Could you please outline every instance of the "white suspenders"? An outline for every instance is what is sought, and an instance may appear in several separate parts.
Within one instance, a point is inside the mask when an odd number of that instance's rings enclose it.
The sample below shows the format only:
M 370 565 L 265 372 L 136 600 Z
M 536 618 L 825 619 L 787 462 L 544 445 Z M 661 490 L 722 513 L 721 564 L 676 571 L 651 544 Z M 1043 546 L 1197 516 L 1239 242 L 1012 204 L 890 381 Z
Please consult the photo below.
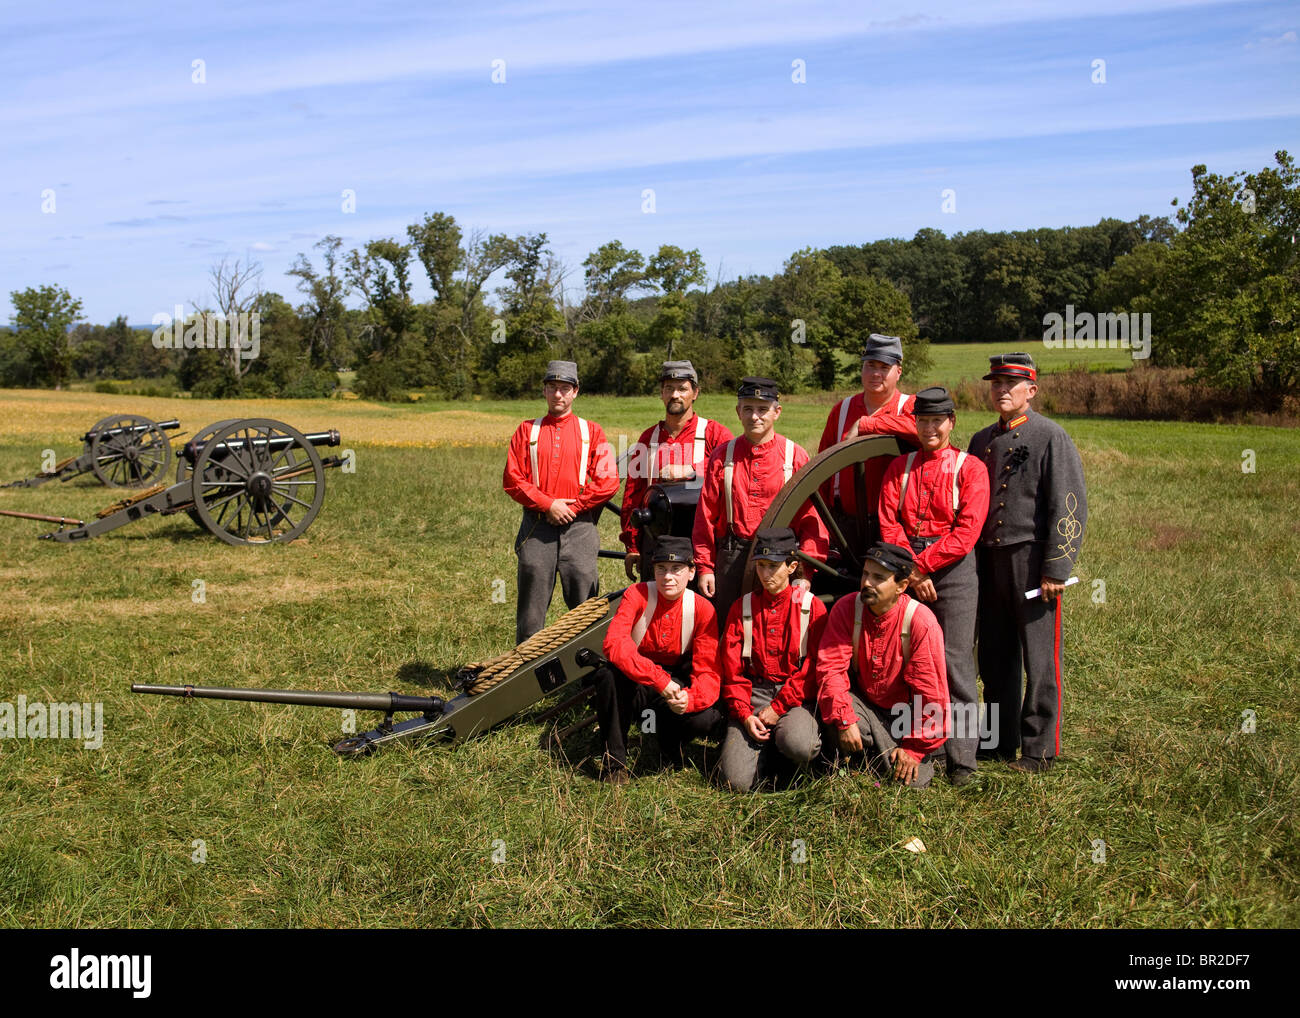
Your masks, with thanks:
M 841 401 L 837 435 L 837 442 L 842 440 L 848 421 L 849 404 L 854 397 L 850 396 Z M 834 475 L 833 484 L 833 497 L 838 498 L 840 494 L 840 471 Z M 905 404 L 908 396 L 900 392 L 898 396 L 897 412 L 900 416 L 904 411 Z
M 697 415 L 697 422 L 694 439 L 692 467 L 698 472 L 704 456 L 706 431 L 709 420 Z M 656 479 L 658 469 L 657 457 L 659 428 L 657 425 L 652 431 L 651 439 L 649 447 L 649 460 L 648 479 L 652 484 Z
M 903 511 L 904 499 L 909 479 L 910 472 L 914 463 L 917 453 L 913 452 L 908 454 L 905 462 L 901 480 L 898 508 L 900 523 Z M 959 507 L 959 481 L 960 471 L 968 454 L 964 451 L 958 453 L 954 470 L 952 488 L 952 507 L 955 515 Z
M 585 485 L 590 446 L 590 434 L 588 422 L 579 417 L 578 422 L 581 440 L 581 451 L 578 472 L 578 485 L 580 489 Z M 540 483 L 537 450 L 541 427 L 545 418 L 538 418 L 533 421 L 530 432 L 529 441 L 529 451 L 533 485 L 540 487 Z
M 861 658 L 861 640 L 863 603 L 860 595 L 855 599 L 853 641 L 853 662 L 860 680 L 864 674 Z M 919 602 L 912 598 L 906 607 L 903 618 L 901 632 L 902 662 L 904 669 L 910 660 L 911 652 L 911 620 Z
M 733 438 L 727 443 L 725 457 L 723 483 L 725 499 L 727 530 L 730 530 L 734 519 L 732 490 L 734 473 L 733 459 L 736 443 L 739 439 Z M 788 439 L 783 439 L 786 443 L 783 465 L 783 484 L 789 482 L 793 473 L 793 459 L 795 443 Z
M 683 656 L 688 652 L 691 646 L 695 621 L 695 593 L 688 589 L 683 594 L 681 602 L 682 606 L 681 633 L 680 651 Z M 631 635 L 634 646 L 638 647 L 644 638 L 650 621 L 654 614 L 657 604 L 657 586 L 651 582 L 648 586 L 647 603 L 644 611 L 633 624 Z
M 752 659 L 752 640 L 753 630 L 752 593 L 746 593 L 742 600 L 742 630 L 743 634 L 742 659 L 748 661 Z M 800 606 L 799 629 L 799 652 L 801 665 L 807 655 L 807 640 L 811 606 L 814 595 L 810 590 L 804 591 Z

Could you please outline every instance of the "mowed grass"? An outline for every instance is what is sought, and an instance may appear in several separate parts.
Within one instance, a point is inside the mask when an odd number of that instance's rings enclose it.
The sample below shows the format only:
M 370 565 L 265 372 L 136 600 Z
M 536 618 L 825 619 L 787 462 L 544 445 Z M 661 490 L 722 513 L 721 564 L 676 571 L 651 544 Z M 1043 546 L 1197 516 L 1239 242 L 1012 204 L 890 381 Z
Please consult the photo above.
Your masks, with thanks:
M 100 751 L 66 740 L 0 740 L 0 923 L 11 926 L 472 926 L 1163 927 L 1293 926 L 1300 920 L 1296 821 L 1300 636 L 1294 616 L 1300 548 L 1300 453 L 1293 432 L 1258 428 L 1064 419 L 1085 456 L 1091 517 L 1068 610 L 1063 762 L 1047 776 L 1027 778 L 987 763 L 973 786 L 907 792 L 857 774 L 823 778 L 784 792 L 735 797 L 713 789 L 697 769 L 659 773 L 653 748 L 632 752 L 638 780 L 618 790 L 592 780 L 592 730 L 571 740 L 568 759 L 538 749 L 537 711 L 455 749 L 436 745 L 397 746 L 360 761 L 335 758 L 340 711 L 133 696 L 130 682 L 366 690 L 438 691 L 458 666 L 508 649 L 513 638 L 516 508 L 500 490 L 502 447 L 460 444 L 456 421 L 416 405 L 385 421 L 393 435 L 356 441 L 366 406 L 261 402 L 249 411 L 312 427 L 337 426 L 357 452 L 357 473 L 330 472 L 325 506 L 303 542 L 264 548 L 227 548 L 182 517 L 143 520 L 76 548 L 34 540 L 43 524 L 0 518 L 0 701 L 102 701 L 106 730 Z M 33 438 L 0 438 L 0 481 L 32 473 L 46 440 L 75 451 L 72 432 L 111 412 L 148 411 L 149 399 L 101 396 L 63 436 L 40 416 L 43 399 L 60 409 L 68 394 L 25 394 L 21 414 Z M 87 479 L 0 493 L 0 507 L 87 517 L 117 496 Z M 634 434 L 657 417 L 654 400 L 589 399 L 579 408 L 613 434 Z M 791 437 L 814 449 L 827 406 L 792 398 L 781 421 Z M 181 400 L 190 432 L 227 414 L 227 407 Z M 539 402 L 484 406 L 505 434 Z M 436 425 L 437 447 L 397 446 L 406 427 L 416 436 Z M 620 563 L 603 560 L 603 589 L 622 587 Z M 703 410 L 727 420 L 730 400 L 710 396 Z M 961 442 L 985 421 L 962 414 Z M 605 516 L 603 544 L 616 547 L 615 524 Z M 1255 450 L 1255 473 L 1241 471 L 1244 449 Z M 192 601 L 195 579 L 206 584 L 206 603 Z M 928 847 L 921 855 L 901 847 L 916 836 Z M 1 393 L 0 418 L 13 413 L 10 393 Z M 1242 732 L 1244 710 L 1254 711 L 1255 732 Z

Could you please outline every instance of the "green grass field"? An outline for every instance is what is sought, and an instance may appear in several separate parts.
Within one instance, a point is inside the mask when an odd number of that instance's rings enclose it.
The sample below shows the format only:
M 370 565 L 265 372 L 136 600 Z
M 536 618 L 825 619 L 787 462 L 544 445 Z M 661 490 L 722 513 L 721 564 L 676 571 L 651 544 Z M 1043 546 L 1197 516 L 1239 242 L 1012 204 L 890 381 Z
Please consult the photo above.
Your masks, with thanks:
M 132 696 L 131 681 L 410 692 L 437 688 L 458 666 L 508 649 L 513 634 L 516 508 L 500 490 L 504 435 L 541 402 L 389 408 L 340 402 L 239 405 L 310 428 L 337 426 L 357 453 L 356 474 L 330 473 L 324 510 L 302 542 L 256 549 L 224 546 L 182 517 L 144 520 L 78 547 L 36 541 L 43 524 L 0 518 L 0 700 L 103 702 L 106 734 L 98 751 L 67 740 L 0 739 L 0 925 L 52 927 L 312 926 L 1289 927 L 1300 922 L 1297 831 L 1300 653 L 1295 565 L 1300 559 L 1300 451 L 1290 430 L 1065 418 L 1082 452 L 1090 490 L 1090 523 L 1068 607 L 1062 764 L 1033 779 L 987 764 L 971 787 L 908 792 L 853 775 L 824 778 L 784 792 L 734 797 L 710 788 L 698 770 L 659 772 L 648 747 L 633 785 L 619 790 L 592 780 L 593 731 L 576 737 L 568 760 L 540 750 L 535 713 L 459 747 L 401 746 L 361 760 L 339 760 L 328 747 L 340 737 L 340 711 Z M 113 411 L 177 416 L 190 431 L 230 414 L 231 405 L 78 394 L 0 392 L 0 482 L 32 474 L 46 445 L 75 453 L 74 431 Z M 0 493 L 0 508 L 84 517 L 117 497 L 88 479 Z M 581 397 L 577 408 L 615 434 L 634 434 L 659 416 L 655 401 Z M 789 400 L 781 429 L 813 449 L 828 407 L 819 399 Z M 602 560 L 602 588 L 622 587 L 620 563 Z M 728 421 L 731 400 L 709 396 L 701 409 Z M 987 419 L 963 413 L 958 430 L 962 442 Z M 604 546 L 615 547 L 615 521 L 604 518 Z M 494 580 L 506 581 L 506 604 L 492 601 Z M 194 580 L 205 581 L 206 603 L 191 601 Z M 916 836 L 929 850 L 916 855 L 901 846 Z M 1254 450 L 1255 473 L 1241 471 L 1245 449 Z

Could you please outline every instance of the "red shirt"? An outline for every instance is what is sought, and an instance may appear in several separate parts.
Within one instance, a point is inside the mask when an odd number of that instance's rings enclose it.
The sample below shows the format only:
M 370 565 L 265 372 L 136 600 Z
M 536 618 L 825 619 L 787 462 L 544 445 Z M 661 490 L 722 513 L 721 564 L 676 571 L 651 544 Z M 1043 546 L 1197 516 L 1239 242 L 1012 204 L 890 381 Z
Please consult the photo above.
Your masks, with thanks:
M 958 480 L 958 510 L 953 512 L 953 476 L 959 451 L 949 444 L 935 453 L 920 451 L 915 456 L 900 514 L 899 493 L 907 455 L 899 456 L 890 463 L 883 478 L 879 508 L 881 535 L 884 541 L 908 547 L 908 536 L 932 537 L 942 535 L 938 541 L 914 556 L 919 572 L 929 574 L 960 560 L 971 552 L 980 536 L 989 507 L 989 482 L 987 469 L 978 457 L 966 456 Z
M 704 480 L 694 520 L 692 539 L 696 568 L 699 573 L 713 573 L 716 565 L 716 549 L 728 532 L 748 541 L 752 538 L 768 508 L 784 484 L 784 467 L 787 445 L 793 445 L 792 475 L 808 462 L 807 452 L 784 436 L 776 435 L 762 446 L 756 446 L 743 435 L 735 440 L 732 489 L 733 519 L 727 520 L 724 479 L 727 444 L 718 445 L 704 469 Z M 829 551 L 828 531 L 809 503 L 804 503 L 789 524 L 799 538 L 801 551 L 824 561 Z
M 785 683 L 770 704 L 779 717 L 805 701 L 827 614 L 826 608 L 816 596 L 812 598 L 807 635 L 807 655 L 801 664 L 799 658 L 799 627 L 802 593 L 796 601 L 794 586 L 789 586 L 774 598 L 760 585 L 752 595 L 752 654 L 747 664 L 742 657 L 743 642 L 742 597 L 731 606 L 720 650 L 720 667 L 722 674 L 722 696 L 729 716 L 741 722 L 754 712 L 752 706 L 753 679 L 765 679 L 776 684 Z
M 946 741 L 949 700 L 942 631 L 932 611 L 919 601 L 911 621 L 911 656 L 905 669 L 902 662 L 901 631 L 905 608 L 912 599 L 904 592 L 890 610 L 878 618 L 865 604 L 862 613 L 861 659 L 864 674 L 850 678 L 849 667 L 853 655 L 852 640 L 856 594 L 844 596 L 831 609 L 818 650 L 816 669 L 817 699 L 822 718 L 827 724 L 846 729 L 858 720 L 849 700 L 850 685 L 864 700 L 886 710 L 907 706 L 912 714 L 912 731 L 896 741 L 918 761 Z M 916 697 L 920 697 L 921 709 L 916 709 Z
M 545 513 L 556 498 L 573 499 L 571 510 L 580 512 L 601 506 L 616 493 L 619 482 L 615 457 L 599 425 L 588 420 L 589 448 L 585 484 L 579 487 L 579 464 L 582 442 L 577 415 L 570 413 L 558 419 L 548 414 L 541 421 L 537 452 L 538 480 L 534 482 L 529 446 L 533 419 L 523 421 L 512 437 L 503 474 L 503 488 L 508 495 L 526 508 Z
M 622 508 L 620 539 L 630 553 L 638 552 L 638 532 L 631 521 L 633 511 L 644 506 L 649 485 L 659 480 L 662 467 L 675 465 L 690 465 L 696 468 L 697 476 L 702 473 L 704 464 L 714 448 L 729 441 L 733 436 L 730 430 L 715 420 L 708 420 L 704 436 L 704 453 L 700 463 L 694 463 L 695 434 L 699 417 L 693 412 L 686 420 L 677 436 L 669 436 L 662 421 L 643 432 L 636 443 L 629 449 L 627 479 Z M 649 452 L 652 442 L 657 444 L 655 463 L 650 463 Z
M 673 677 L 665 670 L 681 661 L 682 604 L 685 594 L 673 602 L 659 595 L 654 613 L 639 644 L 634 645 L 631 634 L 633 626 L 644 613 L 648 602 L 649 584 L 642 582 L 625 589 L 614 617 L 610 621 L 603 644 L 604 654 L 610 662 L 631 680 L 662 691 Z M 717 671 L 717 625 L 715 611 L 707 598 L 697 594 L 694 598 L 694 627 L 689 651 L 691 655 L 691 684 L 688 688 L 688 714 L 712 707 L 718 698 L 720 681 Z
M 837 403 L 828 417 L 818 448 L 819 452 L 839 443 L 856 422 L 859 427 L 859 435 L 878 434 L 892 435 L 916 445 L 915 396 L 898 393 L 875 412 L 868 412 L 863 394 L 859 392 Z M 841 471 L 820 489 L 829 506 L 837 497 L 844 512 L 850 515 L 857 514 L 857 500 L 853 467 Z M 877 512 L 881 479 L 888 463 L 884 457 L 868 460 L 865 465 L 865 490 L 870 512 Z M 838 427 L 845 402 L 848 406 L 844 427 Z

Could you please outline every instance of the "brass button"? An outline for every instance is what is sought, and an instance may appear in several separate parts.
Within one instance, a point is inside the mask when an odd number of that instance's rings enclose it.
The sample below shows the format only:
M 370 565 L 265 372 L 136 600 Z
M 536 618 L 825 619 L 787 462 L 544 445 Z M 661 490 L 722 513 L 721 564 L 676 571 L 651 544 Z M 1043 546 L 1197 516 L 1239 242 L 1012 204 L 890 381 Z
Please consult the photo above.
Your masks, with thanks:
M 1000 537 L 996 538 L 994 543 L 1000 543 Z
M 996 523 L 996 526 L 1002 526 L 1004 521 L 1000 520 L 999 519 Z
M 999 506 L 1000 508 L 1004 508 L 1005 506 L 1005 502 L 999 502 Z
M 1007 484 L 1003 483 L 1000 488 L 999 490 L 1004 490 L 1007 488 Z

